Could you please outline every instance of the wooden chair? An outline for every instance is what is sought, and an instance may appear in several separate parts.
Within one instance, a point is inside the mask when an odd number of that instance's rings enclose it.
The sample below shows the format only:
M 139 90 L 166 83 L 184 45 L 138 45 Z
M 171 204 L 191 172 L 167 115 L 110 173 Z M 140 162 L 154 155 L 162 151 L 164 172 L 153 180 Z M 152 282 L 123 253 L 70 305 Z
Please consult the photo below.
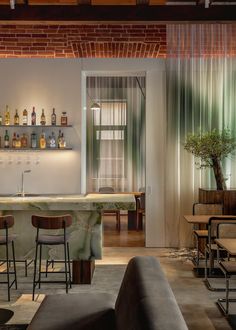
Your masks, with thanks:
M 120 232 L 121 227 L 120 220 L 120 210 L 103 210 L 102 213 L 102 215 L 115 215 L 116 217 L 116 229 Z M 99 189 L 99 193 L 106 194 L 110 194 L 114 193 L 114 189 L 111 187 L 100 187 Z
M 0 282 L 1 283 L 7 284 L 8 292 L 8 301 L 10 301 L 10 289 L 15 283 L 15 289 L 17 289 L 17 284 L 16 265 L 15 254 L 14 243 L 15 235 L 10 235 L 8 231 L 14 224 L 14 217 L 11 215 L 7 215 L 3 216 L 0 216 L 0 230 L 4 230 L 5 234 L 0 236 L 0 245 L 1 245 L 5 246 L 6 250 L 6 256 L 4 261 L 3 259 L 3 263 L 6 263 L 6 271 L 0 272 L 1 275 L 6 275 L 7 277 L 7 281 L 4 281 Z M 9 258 L 9 245 L 11 245 L 12 249 L 13 271 L 10 271 L 10 264 L 11 260 Z M 14 275 L 14 278 L 11 282 L 10 277 L 11 273 L 12 274 Z
M 222 204 L 210 203 L 194 203 L 193 206 L 193 215 L 222 215 L 223 213 L 223 206 Z M 208 237 L 208 232 L 207 228 L 202 229 L 202 228 L 198 229 L 195 229 L 193 232 L 196 242 L 196 246 L 197 254 L 195 260 L 194 260 L 197 267 L 199 267 L 200 257 L 200 242 L 205 240 L 205 243 Z M 203 250 L 205 245 L 205 244 L 203 244 Z
M 68 293 L 68 286 L 71 285 L 70 255 L 69 254 L 69 236 L 66 231 L 67 227 L 71 226 L 72 222 L 72 218 L 71 215 L 53 216 L 42 216 L 32 215 L 32 225 L 37 228 L 36 239 L 36 248 L 34 264 L 33 292 L 32 300 L 34 301 L 35 289 L 38 283 L 40 289 L 41 283 L 56 283 L 61 282 L 66 284 L 66 293 Z M 64 260 L 60 261 L 64 263 L 65 271 L 53 271 L 52 274 L 59 273 L 65 273 L 65 281 L 41 281 L 41 274 L 45 273 L 46 275 L 50 272 L 46 269 L 46 273 L 41 270 L 42 258 L 42 245 L 46 246 L 51 245 L 63 245 L 64 249 Z M 48 234 L 48 230 L 63 230 L 62 234 Z M 38 279 L 36 280 L 38 252 L 39 247 L 39 262 Z M 47 233 L 42 232 L 42 230 L 47 230 Z M 48 264 L 46 261 L 46 268 Z

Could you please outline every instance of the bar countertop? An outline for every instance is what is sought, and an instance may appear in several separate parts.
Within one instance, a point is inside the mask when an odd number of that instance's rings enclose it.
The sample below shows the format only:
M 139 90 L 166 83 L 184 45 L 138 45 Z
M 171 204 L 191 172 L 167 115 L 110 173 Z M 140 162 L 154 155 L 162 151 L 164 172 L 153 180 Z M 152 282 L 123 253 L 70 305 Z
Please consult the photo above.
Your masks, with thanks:
M 136 206 L 134 194 L 101 194 L 95 193 L 93 194 L 82 195 L 72 194 L 68 195 L 64 194 L 46 194 L 44 195 L 28 194 L 24 197 L 13 195 L 0 195 L 0 210 L 68 210 L 101 210 L 106 209 L 135 210 Z

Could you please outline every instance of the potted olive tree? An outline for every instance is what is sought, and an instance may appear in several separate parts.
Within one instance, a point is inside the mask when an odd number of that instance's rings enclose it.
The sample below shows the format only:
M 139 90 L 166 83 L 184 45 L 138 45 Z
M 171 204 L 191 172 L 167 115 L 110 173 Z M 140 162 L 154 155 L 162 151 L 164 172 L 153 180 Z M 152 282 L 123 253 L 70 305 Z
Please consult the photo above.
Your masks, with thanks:
M 224 129 L 221 131 L 214 129 L 213 130 L 205 132 L 206 133 L 188 134 L 185 142 L 184 147 L 187 151 L 192 153 L 195 156 L 200 159 L 200 162 L 197 162 L 198 168 L 205 168 L 209 167 L 213 169 L 216 182 L 217 190 L 226 190 L 226 180 L 223 174 L 221 161 L 225 158 L 230 154 L 236 149 L 236 140 L 229 129 Z

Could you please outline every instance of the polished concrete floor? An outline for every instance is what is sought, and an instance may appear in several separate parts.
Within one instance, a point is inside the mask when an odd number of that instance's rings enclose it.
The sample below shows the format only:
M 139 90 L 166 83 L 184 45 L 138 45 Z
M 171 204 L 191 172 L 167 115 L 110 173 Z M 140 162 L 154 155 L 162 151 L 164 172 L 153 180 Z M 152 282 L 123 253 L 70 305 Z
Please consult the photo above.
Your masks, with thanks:
M 104 252 L 103 259 L 96 262 L 97 268 L 95 271 L 94 282 L 90 289 L 107 290 L 110 286 L 114 285 L 113 278 L 116 277 L 116 288 L 114 292 L 118 290 L 119 284 L 122 278 L 125 266 L 131 257 L 137 255 L 151 255 L 157 257 L 160 261 L 164 271 L 166 274 L 175 296 L 188 326 L 190 330 L 198 330 L 196 329 L 210 330 L 214 329 L 221 330 L 233 329 L 234 328 L 221 313 L 216 305 L 217 297 L 224 297 L 224 292 L 212 292 L 207 289 L 201 278 L 197 278 L 193 275 L 192 268 L 192 264 L 185 252 L 181 253 L 173 253 L 173 249 L 146 248 L 140 247 L 117 248 L 111 247 L 105 247 Z M 0 308 L 8 308 L 14 311 L 13 317 L 9 320 L 8 324 L 24 324 L 29 323 L 37 309 L 45 294 L 60 293 L 65 293 L 64 288 L 59 285 L 54 286 L 44 285 L 34 303 L 31 299 L 32 281 L 32 267 L 29 271 L 29 277 L 23 277 L 23 266 L 18 267 L 22 267 L 21 272 L 22 276 L 19 280 L 19 287 L 17 291 L 12 288 L 12 299 L 10 303 L 7 302 L 6 289 L 2 284 L 0 287 Z M 77 292 L 86 291 L 89 286 L 73 285 L 71 292 Z M 110 271 L 99 273 L 99 265 L 111 265 Z M 236 315 L 236 304 L 232 304 L 230 312 Z M 232 292 L 231 296 L 236 298 L 236 292 Z M 113 272 L 111 271 L 113 266 Z

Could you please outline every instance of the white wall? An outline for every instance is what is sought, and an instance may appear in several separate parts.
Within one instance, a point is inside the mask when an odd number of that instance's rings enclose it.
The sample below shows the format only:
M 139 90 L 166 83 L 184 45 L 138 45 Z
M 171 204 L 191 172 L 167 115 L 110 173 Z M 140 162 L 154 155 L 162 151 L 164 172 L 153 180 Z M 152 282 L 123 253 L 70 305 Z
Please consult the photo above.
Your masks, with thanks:
M 8 59 L 0 61 L 0 110 L 2 114 L 7 103 L 13 111 L 17 106 L 21 113 L 25 106 L 30 111 L 34 105 L 40 113 L 42 107 L 49 114 L 53 106 L 59 115 L 63 109 L 68 112 L 69 120 L 74 125 L 73 129 L 67 129 L 65 133 L 69 143 L 73 146 L 74 151 L 52 152 L 0 152 L 0 193 L 15 193 L 20 183 L 20 174 L 23 169 L 29 168 L 33 171 L 26 176 L 26 189 L 30 192 L 44 193 L 48 192 L 61 193 L 79 193 L 81 189 L 81 109 L 83 105 L 81 98 L 81 69 L 85 74 L 92 73 L 117 73 L 121 72 L 132 73 L 146 73 L 147 94 L 146 101 L 146 120 L 147 124 L 146 135 L 146 179 L 147 195 L 146 204 L 147 208 L 146 221 L 146 246 L 152 247 L 159 246 L 165 246 L 165 221 L 164 198 L 165 187 L 164 183 L 165 153 L 165 60 L 159 59 L 85 59 L 81 60 L 57 59 Z
M 53 59 L 0 59 L 0 111 L 3 116 L 6 104 L 10 106 L 12 118 L 17 107 L 21 116 L 25 106 L 30 114 L 34 105 L 38 115 L 38 121 L 41 114 L 41 109 L 44 107 L 48 122 L 53 107 L 55 106 L 58 120 L 63 110 L 68 112 L 69 123 L 73 123 L 73 128 L 63 129 L 68 144 L 73 146 L 73 151 L 54 152 L 0 152 L 0 193 L 15 193 L 20 186 L 21 171 L 29 168 L 32 172 L 25 176 L 25 188 L 27 192 L 44 193 L 75 193 L 80 192 L 80 97 L 81 90 L 80 79 L 80 61 L 76 60 Z M 26 129 L 16 130 L 13 128 L 9 130 L 12 135 L 15 130 L 20 132 L 27 131 L 30 138 L 31 128 Z M 0 133 L 2 140 L 6 129 L 0 128 Z M 37 132 L 40 133 L 42 129 L 37 128 Z M 58 129 L 54 129 L 54 131 L 58 133 Z

